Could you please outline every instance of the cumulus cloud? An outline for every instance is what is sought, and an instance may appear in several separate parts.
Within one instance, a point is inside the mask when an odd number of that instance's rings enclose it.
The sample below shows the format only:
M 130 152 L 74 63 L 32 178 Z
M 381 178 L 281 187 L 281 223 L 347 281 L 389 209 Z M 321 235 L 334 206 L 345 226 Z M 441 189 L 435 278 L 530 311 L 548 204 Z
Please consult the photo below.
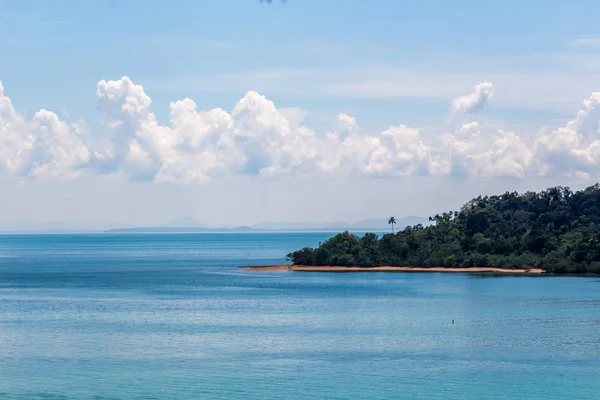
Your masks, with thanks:
M 39 110 L 30 121 L 17 112 L 0 83 L 0 172 L 16 176 L 35 178 L 76 178 L 89 173 L 122 174 L 134 180 L 181 183 L 203 182 L 223 176 L 241 174 L 271 177 L 293 174 L 350 174 L 373 177 L 396 177 L 420 175 L 445 176 L 505 176 L 519 178 L 557 174 L 592 177 L 600 174 L 600 93 L 594 93 L 586 100 L 577 115 L 563 127 L 527 134 L 489 128 L 468 118 L 487 104 L 492 94 L 492 84 L 485 82 L 475 86 L 473 93 L 456 99 L 451 103 L 454 114 L 462 116 L 459 123 L 431 132 L 401 124 L 389 127 L 380 132 L 365 132 L 354 117 L 340 112 L 334 130 L 320 134 L 302 124 L 306 112 L 293 108 L 277 108 L 273 102 L 256 92 L 249 91 L 229 111 L 219 108 L 202 112 L 190 97 L 170 103 L 168 124 L 159 123 L 152 109 L 152 101 L 143 88 L 127 77 L 116 80 L 101 80 L 97 86 L 97 108 L 112 135 L 105 140 L 107 147 L 92 146 L 86 141 L 85 124 L 64 122 L 52 111 Z
M 253 91 L 248 92 L 235 106 L 230 113 L 221 109 L 198 111 L 195 102 L 188 98 L 170 104 L 170 125 L 159 125 L 150 109 L 151 100 L 139 85 L 135 85 L 128 77 L 115 81 L 101 81 L 98 85 L 98 107 L 105 117 L 107 124 L 115 129 L 113 157 L 104 157 L 107 165 L 120 167 L 126 174 L 138 179 L 152 178 L 158 181 L 183 182 L 205 181 L 216 175 L 228 173 L 241 173 L 265 175 L 269 176 L 290 173 L 302 167 L 316 157 L 315 132 L 305 127 L 292 125 L 270 100 Z
M 545 169 L 551 172 L 594 172 L 600 170 L 600 92 L 594 92 L 583 103 L 583 107 L 578 112 L 575 118 L 571 120 L 564 126 L 552 131 L 542 133 L 536 142 L 536 149 L 540 158 L 544 163 Z
M 486 106 L 491 98 L 493 93 L 493 85 L 489 82 L 482 82 L 474 87 L 474 90 L 471 94 L 458 97 L 453 100 L 452 105 L 452 113 L 460 113 L 469 114 L 474 113 Z
M 34 114 L 33 120 L 27 120 L 20 114 L 15 109 L 10 98 L 4 94 L 4 85 L 0 81 L 0 170 L 11 175 L 34 178 L 72 178 L 82 175 L 91 157 L 90 151 L 80 138 L 80 124 L 70 125 L 60 120 L 55 113 L 43 109 Z
M 398 176 L 419 175 L 428 175 L 431 169 L 431 164 L 430 147 L 422 138 L 420 129 L 411 128 L 405 125 L 399 125 L 387 129 L 378 136 L 369 140 L 370 146 L 364 146 L 370 150 L 368 156 L 361 166 L 362 172 L 368 175 Z
M 479 176 L 483 177 L 500 176 L 523 178 L 530 172 L 534 157 L 531 143 L 513 132 L 508 132 L 501 130 L 486 130 L 482 133 L 482 128 L 478 122 L 473 121 L 458 126 L 452 133 L 443 135 L 438 151 L 440 155 L 440 163 L 443 173 L 458 176 Z

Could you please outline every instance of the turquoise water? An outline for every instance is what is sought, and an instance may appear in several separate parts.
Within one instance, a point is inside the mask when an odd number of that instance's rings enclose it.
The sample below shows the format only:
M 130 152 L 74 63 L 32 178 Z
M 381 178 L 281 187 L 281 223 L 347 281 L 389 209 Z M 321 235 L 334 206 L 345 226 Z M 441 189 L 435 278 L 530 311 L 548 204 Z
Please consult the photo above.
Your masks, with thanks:
M 282 263 L 286 252 L 327 239 L 328 234 L 204 234 L 196 235 L 102 235 L 0 236 L 0 399 L 277 399 L 599 399 L 600 395 L 600 282 L 598 278 L 540 277 L 488 277 L 459 274 L 430 274 L 249 272 L 234 266 Z

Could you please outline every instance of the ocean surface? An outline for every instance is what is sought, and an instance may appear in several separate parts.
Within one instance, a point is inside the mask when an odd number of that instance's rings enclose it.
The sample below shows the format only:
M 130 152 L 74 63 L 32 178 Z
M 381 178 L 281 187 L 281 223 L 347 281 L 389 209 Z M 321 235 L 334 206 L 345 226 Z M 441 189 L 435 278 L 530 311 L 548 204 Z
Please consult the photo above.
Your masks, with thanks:
M 249 272 L 236 266 L 284 263 L 287 252 L 307 245 L 313 246 L 330 236 L 326 233 L 302 234 L 75 235 L 0 235 L 0 399 L 83 399 L 425 399 L 600 399 L 600 278 L 557 277 L 501 277 L 428 273 L 355 273 Z

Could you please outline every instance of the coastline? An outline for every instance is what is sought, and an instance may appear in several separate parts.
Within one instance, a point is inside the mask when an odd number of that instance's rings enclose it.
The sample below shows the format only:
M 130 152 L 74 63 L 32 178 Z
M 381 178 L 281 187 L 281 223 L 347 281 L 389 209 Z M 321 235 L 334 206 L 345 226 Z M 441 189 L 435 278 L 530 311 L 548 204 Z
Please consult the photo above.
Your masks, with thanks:
M 442 273 L 492 273 L 507 274 L 530 275 L 539 275 L 545 272 L 541 269 L 508 269 L 481 267 L 466 268 L 424 267 L 398 267 L 390 266 L 368 267 L 354 267 L 332 266 L 312 266 L 290 265 L 280 265 L 276 266 L 267 266 L 245 267 L 249 271 L 286 271 L 309 272 L 337 272 L 341 273 L 346 272 L 419 272 Z

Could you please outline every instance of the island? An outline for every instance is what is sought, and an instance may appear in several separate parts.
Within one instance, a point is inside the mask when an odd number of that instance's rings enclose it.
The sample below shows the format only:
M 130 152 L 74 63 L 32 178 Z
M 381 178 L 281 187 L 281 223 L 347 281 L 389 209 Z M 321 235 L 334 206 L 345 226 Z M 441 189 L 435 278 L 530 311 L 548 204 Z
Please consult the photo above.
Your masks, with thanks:
M 419 224 L 380 236 L 373 233 L 367 233 L 361 237 L 347 231 L 336 235 L 315 248 L 305 247 L 287 255 L 292 265 L 255 268 L 259 270 L 328 271 L 332 272 L 375 271 L 485 272 L 535 274 L 543 273 L 566 274 L 600 274 L 600 185 L 596 184 L 581 191 L 573 192 L 567 187 L 553 187 L 540 192 L 509 192 L 499 195 L 477 197 L 468 202 L 458 211 L 445 212 L 429 218 L 431 224 L 427 226 Z M 393 231 L 395 218 L 389 219 Z

